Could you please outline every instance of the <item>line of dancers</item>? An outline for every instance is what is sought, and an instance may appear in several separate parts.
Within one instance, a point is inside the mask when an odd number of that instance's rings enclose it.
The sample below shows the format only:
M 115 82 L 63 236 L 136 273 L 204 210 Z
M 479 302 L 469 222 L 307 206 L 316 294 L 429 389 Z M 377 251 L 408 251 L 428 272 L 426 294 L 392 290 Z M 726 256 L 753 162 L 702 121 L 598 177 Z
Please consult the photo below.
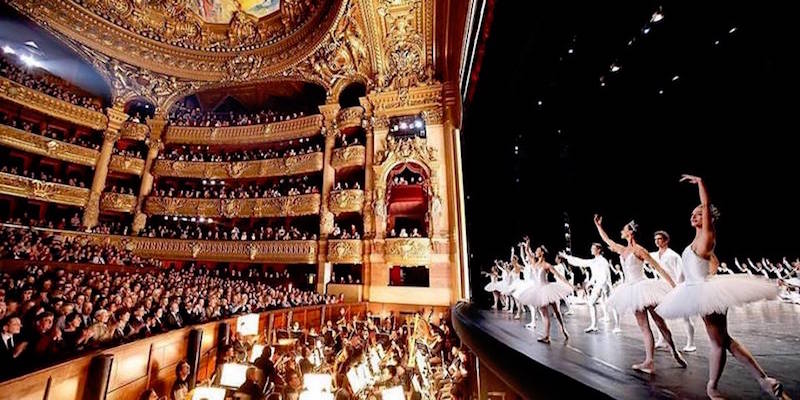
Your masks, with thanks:
M 621 270 L 614 269 L 603 255 L 603 246 L 597 242 L 590 246 L 591 259 L 582 259 L 562 251 L 557 255 L 555 267 L 546 261 L 547 249 L 539 245 L 533 252 L 527 236 L 519 245 L 519 258 L 512 247 L 510 262 L 497 261 L 488 273 L 491 282 L 484 289 L 494 295 L 493 310 L 501 307 L 519 320 L 525 307 L 531 309 L 531 320 L 525 327 L 534 330 L 538 313 L 544 322 L 544 334 L 536 340 L 545 343 L 550 343 L 550 311 L 554 315 L 566 340 L 570 337 L 565 329 L 559 306 L 576 290 L 566 275 L 589 275 L 585 287 L 590 323 L 585 333 L 597 332 L 597 305 L 601 306 L 608 318 L 608 306 L 615 321 L 614 332 L 619 332 L 619 315 L 634 314 L 643 338 L 645 357 L 642 362 L 632 365 L 633 370 L 652 375 L 655 371 L 654 352 L 656 348 L 668 348 L 678 366 L 687 367 L 686 362 L 676 347 L 665 319 L 680 319 L 688 339 L 682 351 L 695 352 L 693 317 L 701 317 L 709 337 L 709 377 L 705 393 L 712 399 L 722 399 L 718 386 L 726 361 L 726 351 L 730 353 L 750 371 L 764 391 L 775 399 L 789 399 L 781 383 L 767 375 L 744 345 L 730 336 L 727 329 L 727 309 L 748 303 L 777 297 L 779 288 L 774 281 L 750 273 L 717 275 L 722 266 L 714 253 L 716 238 L 714 225 L 720 214 L 711 203 L 705 182 L 699 177 L 684 174 L 680 180 L 698 186 L 700 204 L 692 212 L 690 220 L 696 236 L 680 255 L 669 247 L 670 237 L 666 231 L 657 231 L 653 237 L 658 250 L 651 253 L 638 243 L 639 226 L 633 221 L 624 225 L 619 235 L 625 244 L 612 240 L 603 228 L 601 216 L 595 215 L 594 222 L 600 237 L 609 250 L 620 256 Z M 564 261 L 578 268 L 574 274 L 563 265 Z M 650 327 L 651 319 L 657 328 L 657 341 Z M 556 282 L 547 282 L 547 272 L 555 277 Z M 657 278 L 648 278 L 644 272 L 649 269 Z M 620 276 L 622 281 L 612 285 L 613 276 Z

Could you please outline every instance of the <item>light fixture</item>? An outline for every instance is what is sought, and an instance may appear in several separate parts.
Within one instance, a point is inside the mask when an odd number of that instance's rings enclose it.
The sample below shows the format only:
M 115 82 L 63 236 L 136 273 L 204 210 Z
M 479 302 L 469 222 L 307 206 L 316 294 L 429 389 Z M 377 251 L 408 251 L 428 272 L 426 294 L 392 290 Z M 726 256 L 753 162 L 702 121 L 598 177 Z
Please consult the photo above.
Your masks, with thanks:
M 173 216 L 173 221 L 177 221 L 178 219 L 178 217 L 177 216 Z
M 33 41 L 27 41 L 23 43 L 26 44 L 24 45 L 34 48 L 39 49 L 38 45 Z
M 656 23 L 664 19 L 664 15 L 662 12 L 661 8 L 659 6 L 659 10 L 655 12 L 652 14 L 650 22 L 655 23 Z
M 731 34 L 732 34 L 737 31 L 737 27 L 733 27 L 729 29 L 728 33 Z
M 659 89 L 658 94 L 662 95 L 664 94 L 664 90 L 663 89 Z
M 650 31 L 650 27 L 644 27 L 642 31 L 645 35 L 649 33 Z
M 191 217 L 190 220 L 192 222 L 196 222 L 196 218 L 195 217 Z
M 417 128 L 421 128 L 423 125 L 422 120 L 418 119 L 417 119 L 414 124 L 415 127 Z
M 215 180 L 211 180 L 208 182 L 212 185 L 215 185 L 216 183 L 216 181 Z
M 199 220 L 200 224 L 201 223 L 205 222 L 205 218 L 204 217 L 200 217 Z
M 676 76 L 673 76 L 671 80 L 673 81 L 673 82 L 678 80 L 679 79 L 679 75 L 674 75 Z
M 406 129 L 408 128 L 408 124 L 405 122 L 401 122 L 400 125 L 400 129 Z
M 211 218 L 207 218 L 206 222 L 208 223 L 212 223 L 215 221 Z
M 618 72 L 621 68 L 620 66 L 614 63 L 612 63 L 610 67 L 610 71 L 613 72 Z
M 207 184 L 207 180 L 205 178 L 203 181 L 202 179 L 202 184 L 205 184 L 203 185 Z
M 543 105 L 543 101 L 542 100 L 538 100 L 537 103 L 538 106 L 542 106 Z
M 570 48 L 569 48 L 567 52 L 569 53 L 567 54 L 572 54 L 574 53 L 574 49 Z
M 164 216 L 164 220 L 168 220 L 170 218 L 168 216 Z

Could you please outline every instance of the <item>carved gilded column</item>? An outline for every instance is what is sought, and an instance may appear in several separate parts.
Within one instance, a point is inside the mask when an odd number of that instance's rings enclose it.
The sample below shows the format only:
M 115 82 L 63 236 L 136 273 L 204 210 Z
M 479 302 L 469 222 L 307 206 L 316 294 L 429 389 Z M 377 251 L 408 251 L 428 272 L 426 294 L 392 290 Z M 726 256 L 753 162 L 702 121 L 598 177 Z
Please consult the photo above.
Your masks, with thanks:
M 327 104 L 319 107 L 323 118 L 323 125 L 322 132 L 325 137 L 324 155 L 322 179 L 320 213 L 320 233 L 318 267 L 317 275 L 318 281 L 318 291 L 321 293 L 325 291 L 325 284 L 324 280 L 327 261 L 327 241 L 328 235 L 332 232 L 334 223 L 334 215 L 330 211 L 328 206 L 331 189 L 333 188 L 335 177 L 335 171 L 331 164 L 331 159 L 336 137 L 338 134 L 338 128 L 336 125 L 336 117 L 340 108 L 339 104 Z
M 120 136 L 120 129 L 122 125 L 127 119 L 128 115 L 121 110 L 114 108 L 107 108 L 106 113 L 108 117 L 108 124 L 103 134 L 104 138 L 96 166 L 88 201 L 84 211 L 83 220 L 83 224 L 87 229 L 95 227 L 98 222 L 100 197 L 105 187 L 109 164 L 111 159 L 113 149 Z
M 363 291 L 364 299 L 368 300 L 370 295 L 371 275 L 371 269 L 372 265 L 370 257 L 372 252 L 372 241 L 375 237 L 373 204 L 374 172 L 372 167 L 374 156 L 373 108 L 368 98 L 362 96 L 359 100 L 364 109 L 364 113 L 362 126 L 365 130 L 366 141 L 365 146 L 364 195 L 363 219 L 364 241 L 362 263 L 362 273 Z
M 146 142 L 148 146 L 148 150 L 137 202 L 135 215 L 132 228 L 133 233 L 136 234 L 144 228 L 147 217 L 142 211 L 142 207 L 145 199 L 151 192 L 153 187 L 154 178 L 151 172 L 154 163 L 160 151 L 163 150 L 163 143 L 161 138 L 167 124 L 166 118 L 162 115 L 158 115 L 152 119 L 150 119 L 146 122 L 150 129 L 150 135 Z

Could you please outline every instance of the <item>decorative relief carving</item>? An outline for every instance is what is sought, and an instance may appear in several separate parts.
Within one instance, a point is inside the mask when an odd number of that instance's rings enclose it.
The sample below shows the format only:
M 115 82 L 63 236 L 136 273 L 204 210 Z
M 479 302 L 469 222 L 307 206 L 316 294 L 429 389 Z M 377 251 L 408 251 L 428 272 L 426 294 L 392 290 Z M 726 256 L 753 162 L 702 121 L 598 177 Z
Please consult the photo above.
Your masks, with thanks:
M 0 76 L 0 98 L 19 104 L 47 115 L 93 129 L 98 130 L 104 130 L 107 125 L 107 117 L 103 114 L 99 112 L 84 108 L 31 89 Z
M 424 117 L 430 118 L 430 121 L 426 119 L 426 122 L 430 124 L 436 123 L 436 119 L 441 124 L 442 104 L 442 84 L 433 84 L 433 85 L 409 88 L 399 90 L 384 92 L 375 92 L 368 95 L 369 100 L 373 106 L 373 112 L 376 119 L 375 124 L 376 128 L 380 127 L 385 129 L 388 125 L 388 117 L 393 116 L 409 115 L 422 113 Z
M 99 157 L 99 151 L 49 138 L 18 129 L 5 125 L 0 125 L 0 144 L 27 152 L 61 160 L 77 164 L 94 167 Z
M 436 161 L 436 150 L 428 146 L 426 140 L 416 136 L 412 138 L 396 139 L 391 136 L 387 136 L 386 139 L 384 149 L 379 151 L 375 160 L 376 165 L 382 164 L 387 161 L 390 157 L 396 160 L 418 160 L 428 164 Z
M 336 118 L 337 125 L 341 129 L 358 126 L 361 126 L 364 113 L 363 107 L 359 106 L 345 108 L 340 110 Z
M 139 141 L 143 141 L 146 140 L 150 130 L 146 124 L 136 123 L 131 121 L 127 121 L 122 124 L 120 132 L 121 138 Z
M 323 152 L 318 152 L 298 156 L 288 157 L 284 159 L 275 159 L 238 162 L 200 162 L 156 160 L 153 166 L 152 173 L 157 176 L 216 179 L 247 178 L 282 176 L 301 174 L 320 171 L 323 167 Z
M 338 191 L 332 191 L 329 196 L 329 210 L 336 215 L 346 212 L 362 212 L 364 201 L 364 190 L 340 190 Z
M 144 257 L 150 257 L 174 259 L 195 259 L 215 261 L 245 261 L 277 263 L 303 263 L 308 264 L 316 262 L 318 246 L 317 241 L 263 241 L 253 242 L 231 241 L 195 241 L 138 237 L 130 238 L 134 254 Z
M 169 126 L 166 131 L 164 140 L 170 143 L 206 145 L 239 144 L 251 144 L 291 140 L 311 136 L 319 132 L 322 125 L 322 115 L 312 115 L 291 120 L 259 125 L 214 128 L 204 127 L 191 127 Z
M 361 240 L 336 240 L 332 239 L 328 241 L 327 260 L 332 263 L 349 264 L 360 264 L 363 260 L 363 244 Z
M 415 266 L 424 265 L 430 265 L 432 249 L 431 240 L 428 238 L 386 238 L 384 244 L 384 258 L 388 264 L 395 265 Z
M 352 145 L 342 148 L 337 148 L 332 151 L 331 164 L 335 169 L 358 166 L 364 166 L 366 161 L 366 151 L 364 146 L 358 145 Z
M 42 181 L 5 173 L 0 173 L 0 194 L 4 194 L 13 196 L 39 200 L 82 207 L 86 205 L 89 198 L 90 189 L 75 187 L 67 185 Z
M 130 174 L 140 176 L 142 175 L 144 171 L 145 161 L 141 159 L 131 157 L 116 155 L 112 155 L 109 167 L 112 171 Z
M 191 216 L 238 218 L 278 217 L 312 215 L 318 214 L 320 207 L 320 194 L 315 194 L 268 198 L 236 199 L 202 199 L 149 197 L 145 202 L 144 211 L 150 215 Z
M 100 198 L 100 209 L 104 211 L 111 211 L 131 213 L 134 211 L 137 200 L 136 196 L 132 195 L 104 192 Z

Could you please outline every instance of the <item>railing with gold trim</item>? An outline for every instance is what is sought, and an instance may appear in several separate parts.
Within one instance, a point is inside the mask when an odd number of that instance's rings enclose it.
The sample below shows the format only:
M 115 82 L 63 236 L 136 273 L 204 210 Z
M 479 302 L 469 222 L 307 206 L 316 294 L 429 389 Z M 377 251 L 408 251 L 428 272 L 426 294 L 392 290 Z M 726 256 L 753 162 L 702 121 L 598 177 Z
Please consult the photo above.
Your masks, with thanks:
M 277 217 L 311 215 L 319 214 L 320 204 L 320 194 L 304 194 L 302 195 L 268 198 L 230 199 L 206 199 L 159 197 L 149 197 L 145 203 L 144 210 L 147 214 L 155 215 L 211 217 L 242 218 Z
M 27 152 L 68 162 L 88 166 L 94 167 L 99 156 L 99 151 L 81 146 L 46 137 L 5 125 L 0 125 L 0 144 Z
M 85 206 L 88 200 L 90 190 L 86 188 L 81 188 L 63 184 L 48 182 L 16 175 L 0 172 L 0 194 L 4 194 L 14 196 L 82 207 Z
M 362 263 L 363 257 L 363 242 L 357 239 L 347 240 L 330 239 L 328 242 L 328 248 L 327 255 L 328 261 L 332 263 L 351 264 L 358 264 Z
M 10 101 L 53 117 L 96 130 L 102 130 L 106 129 L 108 123 L 108 119 L 103 113 L 79 106 L 73 104 L 32 89 L 3 77 L 0 77 L 0 98 Z
M 112 155 L 111 160 L 108 168 L 113 171 L 140 176 L 144 173 L 145 160 L 133 157 L 117 155 Z
M 364 190 L 351 189 L 349 190 L 340 190 L 331 192 L 329 198 L 329 207 L 330 211 L 337 215 L 346 212 L 360 212 L 363 210 L 364 198 Z
M 431 263 L 432 244 L 430 238 L 386 238 L 384 245 L 384 256 L 385 260 L 388 264 L 409 266 L 428 265 Z
M 322 115 L 311 115 L 290 120 L 257 125 L 222 127 L 204 127 L 168 126 L 164 139 L 168 143 L 205 145 L 242 144 L 252 144 L 291 140 L 314 135 L 320 131 L 323 119 Z
M 361 123 L 364 112 L 364 108 L 360 106 L 354 106 L 346 108 L 340 110 L 336 118 L 337 126 L 341 129 L 358 126 L 361 126 Z
M 157 160 L 154 164 L 152 172 L 157 176 L 163 176 L 189 178 L 222 179 L 249 178 L 283 176 L 316 172 L 322 170 L 324 157 L 322 152 L 308 154 L 276 159 L 235 162 L 202 162 Z
M 349 167 L 364 166 L 366 161 L 366 151 L 364 146 L 360 145 L 353 145 L 334 149 L 332 153 L 331 164 L 335 169 L 339 169 Z
M 127 139 L 139 141 L 144 141 L 147 137 L 150 130 L 146 124 L 138 123 L 131 121 L 125 121 L 120 130 L 120 137 L 123 139 Z
M 137 199 L 134 195 L 105 192 L 101 195 L 100 204 L 100 209 L 103 211 L 111 211 L 131 213 L 134 211 Z
M 79 238 L 96 245 L 109 245 L 129 250 L 141 257 L 149 257 L 164 260 L 186 260 L 195 259 L 211 261 L 232 261 L 270 263 L 312 264 L 317 262 L 318 250 L 318 242 L 314 240 L 268 241 L 237 241 L 169 239 L 101 234 L 33 227 L 23 228 L 55 233 L 66 238 Z M 19 229 L 19 226 L 6 224 L 0 225 Z

